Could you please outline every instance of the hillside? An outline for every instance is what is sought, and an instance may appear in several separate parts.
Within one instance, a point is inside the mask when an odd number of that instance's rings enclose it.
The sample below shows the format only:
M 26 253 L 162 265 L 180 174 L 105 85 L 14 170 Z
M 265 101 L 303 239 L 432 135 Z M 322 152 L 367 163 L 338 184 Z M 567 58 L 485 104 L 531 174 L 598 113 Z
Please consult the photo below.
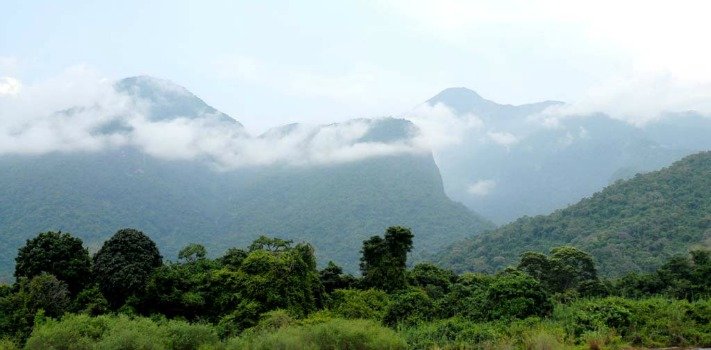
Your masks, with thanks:
M 492 227 L 491 223 L 445 196 L 438 169 L 430 153 L 397 153 L 319 164 L 287 164 L 283 162 L 218 169 L 207 159 L 165 159 L 147 154 L 136 145 L 95 152 L 57 152 L 39 155 L 0 155 L 0 250 L 8 253 L 0 256 L 0 279 L 9 279 L 13 270 L 13 255 L 27 239 L 45 230 L 61 230 L 81 237 L 92 251 L 119 228 L 135 227 L 145 231 L 157 242 L 165 258 L 174 260 L 179 249 L 190 242 L 204 242 L 212 255 L 222 254 L 229 247 L 244 245 L 263 234 L 313 243 L 322 262 L 333 260 L 353 272 L 357 270 L 358 248 L 363 240 L 391 225 L 406 225 L 417 233 L 414 252 L 416 256 L 429 254 L 451 242 Z M 214 128 L 229 128 L 245 140 L 253 142 L 237 121 L 217 111 L 183 88 L 168 82 L 145 77 L 122 80 L 117 87 L 148 106 L 148 120 L 218 118 Z M 367 132 L 353 142 L 359 145 L 396 143 L 410 137 L 414 126 L 407 121 L 395 119 L 355 121 L 368 126 Z M 340 126 L 334 125 L 311 128 L 298 146 L 313 148 L 319 133 L 336 129 Z M 296 131 L 303 132 L 297 124 L 272 130 L 270 142 Z M 112 128 L 102 128 L 101 132 L 130 133 L 130 127 L 112 121 Z
M 607 275 L 615 276 L 632 271 L 651 271 L 672 255 L 684 253 L 690 248 L 696 246 L 711 246 L 711 152 L 701 152 L 687 157 L 662 170 L 638 175 L 629 180 L 616 182 L 600 192 L 573 205 L 545 216 L 524 217 L 493 231 L 458 242 L 436 255 L 434 260 L 440 264 L 461 271 L 495 271 L 515 262 L 521 252 L 528 251 L 546 252 L 554 246 L 572 245 L 589 252 L 594 256 L 601 272 Z
M 476 119 L 476 123 L 464 123 L 475 126 L 462 131 L 461 142 L 455 146 L 435 150 L 435 158 L 444 179 L 445 191 L 450 197 L 499 224 L 505 224 L 525 215 L 542 215 L 563 208 L 591 195 L 620 178 L 628 178 L 637 173 L 658 170 L 687 155 L 711 149 L 711 119 L 692 112 L 664 116 L 641 127 L 600 114 L 561 117 L 554 122 L 545 120 L 539 113 L 562 103 L 554 101 L 517 105 L 500 104 L 486 99 L 466 88 L 449 88 L 424 103 L 424 109 L 445 107 L 459 120 Z

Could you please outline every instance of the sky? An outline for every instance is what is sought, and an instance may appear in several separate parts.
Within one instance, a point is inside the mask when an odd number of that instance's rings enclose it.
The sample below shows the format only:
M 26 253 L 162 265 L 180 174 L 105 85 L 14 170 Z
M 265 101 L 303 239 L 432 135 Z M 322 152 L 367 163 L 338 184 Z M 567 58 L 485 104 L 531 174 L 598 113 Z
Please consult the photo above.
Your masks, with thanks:
M 704 1 L 469 1 L 449 0 L 427 1 L 190 1 L 3 1 L 0 13 L 0 95 L 17 95 L 45 82 L 60 80 L 78 70 L 110 80 L 142 74 L 168 79 L 187 88 L 214 107 L 236 118 L 253 134 L 288 122 L 331 123 L 353 118 L 398 115 L 412 109 L 446 87 L 465 86 L 496 102 L 516 104 L 547 100 L 567 101 L 579 111 L 598 110 L 621 115 L 652 115 L 662 110 L 711 109 L 711 47 L 709 43 L 711 3 Z

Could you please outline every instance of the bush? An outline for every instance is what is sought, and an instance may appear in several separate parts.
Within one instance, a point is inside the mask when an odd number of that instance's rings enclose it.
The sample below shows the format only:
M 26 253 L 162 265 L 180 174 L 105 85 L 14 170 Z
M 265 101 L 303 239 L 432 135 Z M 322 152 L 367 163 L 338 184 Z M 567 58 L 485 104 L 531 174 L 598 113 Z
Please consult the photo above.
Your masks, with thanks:
M 430 298 L 425 292 L 419 289 L 410 289 L 394 296 L 392 301 L 389 305 L 386 313 L 384 319 L 385 324 L 393 326 L 399 323 L 413 324 L 431 319 L 435 312 L 433 301 Z
M 503 335 L 498 326 L 490 323 L 478 323 L 460 318 L 449 319 L 419 324 L 419 325 L 402 328 L 401 332 L 407 341 L 408 345 L 412 348 L 417 349 L 434 349 L 441 348 L 464 349 L 482 348 L 486 345 L 498 344 L 502 339 Z
M 553 306 L 548 296 L 543 287 L 538 281 L 531 277 L 522 273 L 505 273 L 498 275 L 488 288 L 486 298 L 486 308 L 490 319 L 498 319 L 525 318 L 531 316 L 546 316 L 552 311 Z
M 332 293 L 328 306 L 331 312 L 339 317 L 350 319 L 369 319 L 382 322 L 390 302 L 388 294 L 382 291 L 373 289 L 365 290 L 342 289 L 336 290 Z
M 50 320 L 37 326 L 28 340 L 25 349 L 31 350 L 52 349 L 72 349 L 76 350 L 91 349 L 131 349 L 184 350 L 198 349 L 202 345 L 214 345 L 220 342 L 213 327 L 208 325 L 190 324 L 180 321 L 156 321 L 146 318 L 130 318 L 126 316 L 105 316 L 91 317 L 87 315 L 69 315 L 60 320 Z
M 246 332 L 245 337 L 228 340 L 226 349 L 250 349 L 254 350 L 267 349 L 358 349 L 366 350 L 373 349 L 406 349 L 408 344 L 393 330 L 383 327 L 371 320 L 356 320 L 333 319 L 319 323 L 285 327 L 272 332 Z

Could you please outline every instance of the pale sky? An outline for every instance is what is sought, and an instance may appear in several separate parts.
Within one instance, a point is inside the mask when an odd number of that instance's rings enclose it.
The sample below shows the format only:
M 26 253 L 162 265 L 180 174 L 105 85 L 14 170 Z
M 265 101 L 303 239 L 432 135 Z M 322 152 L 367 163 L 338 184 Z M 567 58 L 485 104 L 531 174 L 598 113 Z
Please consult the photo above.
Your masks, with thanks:
M 0 95 L 22 93 L 22 88 L 67 75 L 62 73 L 80 66 L 110 80 L 142 74 L 168 79 L 191 90 L 209 104 L 241 121 L 252 133 L 290 122 L 329 123 L 357 117 L 400 115 L 447 87 L 466 86 L 495 101 L 516 104 L 551 99 L 622 113 L 652 113 L 661 109 L 689 109 L 711 100 L 711 48 L 709 44 L 711 3 L 706 1 L 413 1 L 32 1 L 0 1 Z

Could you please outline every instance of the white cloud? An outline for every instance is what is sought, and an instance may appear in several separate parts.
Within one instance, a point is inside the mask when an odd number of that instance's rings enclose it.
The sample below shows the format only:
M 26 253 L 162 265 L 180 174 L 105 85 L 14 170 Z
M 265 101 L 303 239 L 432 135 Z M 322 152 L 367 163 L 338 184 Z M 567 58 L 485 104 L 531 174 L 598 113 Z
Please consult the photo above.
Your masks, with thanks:
M 402 117 L 411 121 L 419 128 L 422 138 L 420 140 L 423 146 L 437 151 L 452 146 L 460 144 L 465 136 L 472 130 L 478 130 L 482 129 L 484 125 L 482 120 L 473 114 L 458 115 L 446 105 L 439 103 L 433 106 L 427 103 L 424 103 Z
M 0 96 L 5 95 L 16 96 L 19 92 L 21 88 L 21 82 L 17 79 L 10 77 L 0 77 Z
M 497 144 L 508 148 L 509 147 L 519 142 L 519 140 L 516 136 L 511 133 L 507 132 L 496 132 L 490 131 L 486 134 L 490 140 Z
M 467 193 L 476 196 L 483 197 L 492 192 L 495 188 L 497 184 L 495 180 L 486 179 L 488 180 L 479 180 L 468 186 Z
M 707 14 L 711 12 L 711 3 L 702 0 L 654 1 L 633 0 L 629 1 L 603 0 L 591 2 L 548 0 L 529 1 L 517 0 L 488 1 L 482 0 L 383 0 L 381 6 L 391 13 L 410 19 L 414 24 L 423 28 L 423 33 L 469 45 L 467 38 L 480 35 L 479 27 L 483 25 L 513 25 L 525 28 L 530 24 L 539 24 L 552 30 L 580 31 L 583 36 L 578 39 L 590 45 L 629 56 L 636 70 L 668 71 L 675 77 L 692 80 L 711 80 L 711 47 L 705 44 L 711 31 L 711 22 L 707 20 Z
M 692 110 L 705 114 L 711 114 L 711 83 L 696 82 L 674 78 L 671 74 L 641 74 L 630 77 L 611 80 L 593 88 L 589 92 L 584 98 L 565 105 L 553 106 L 537 117 L 543 119 L 545 124 L 551 126 L 557 125 L 557 120 L 561 118 L 599 113 L 604 113 L 614 118 L 639 126 L 658 119 L 667 112 L 680 112 Z
M 261 137 L 250 137 L 238 125 L 226 122 L 217 116 L 207 114 L 199 117 L 177 116 L 168 120 L 151 120 L 147 102 L 133 99 L 116 92 L 111 81 L 84 67 L 74 67 L 56 77 L 41 83 L 26 86 L 16 96 L 0 95 L 0 154 L 42 154 L 54 152 L 91 152 L 120 147 L 135 147 L 152 156 L 164 159 L 203 160 L 220 169 L 226 170 L 240 167 L 278 164 L 296 166 L 350 162 L 372 157 L 409 153 L 420 153 L 426 151 L 414 140 L 404 140 L 388 143 L 359 141 L 378 120 L 359 120 L 319 127 L 300 125 L 285 133 L 273 132 Z M 173 85 L 158 85 L 162 89 L 178 89 Z

